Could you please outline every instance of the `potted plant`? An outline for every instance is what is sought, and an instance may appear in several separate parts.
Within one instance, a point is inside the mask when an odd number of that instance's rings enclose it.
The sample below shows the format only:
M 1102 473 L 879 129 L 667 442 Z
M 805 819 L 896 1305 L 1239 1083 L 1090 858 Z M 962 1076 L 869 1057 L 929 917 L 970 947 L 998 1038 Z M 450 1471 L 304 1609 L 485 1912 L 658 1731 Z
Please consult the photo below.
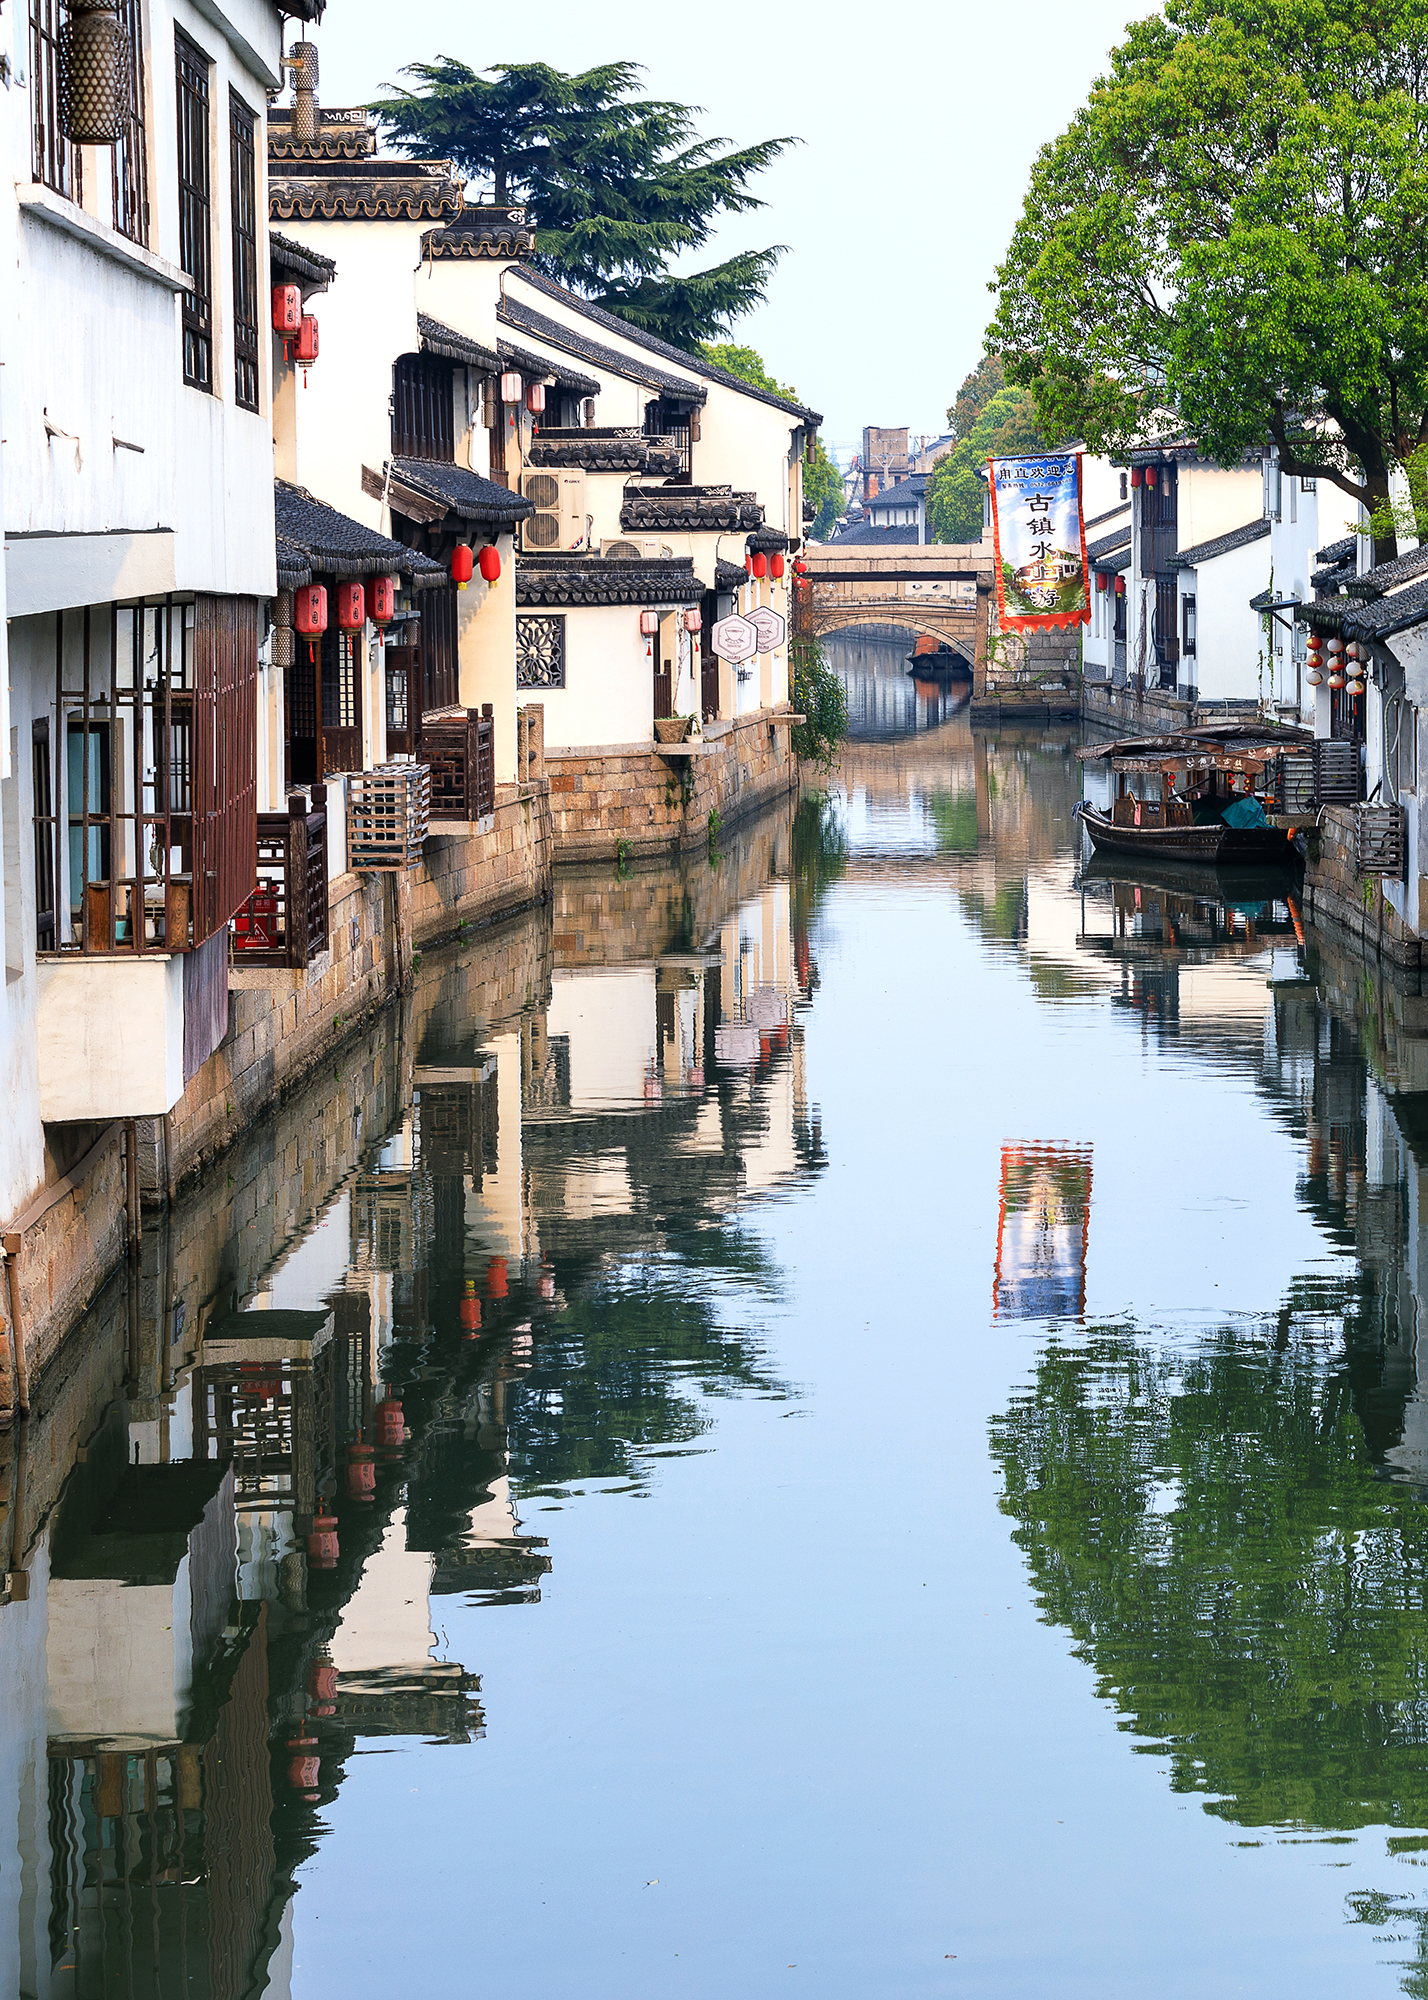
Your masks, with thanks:
M 692 714 L 677 715 L 656 718 L 654 724 L 657 741 L 665 746 L 686 742 L 693 727 L 694 718 Z

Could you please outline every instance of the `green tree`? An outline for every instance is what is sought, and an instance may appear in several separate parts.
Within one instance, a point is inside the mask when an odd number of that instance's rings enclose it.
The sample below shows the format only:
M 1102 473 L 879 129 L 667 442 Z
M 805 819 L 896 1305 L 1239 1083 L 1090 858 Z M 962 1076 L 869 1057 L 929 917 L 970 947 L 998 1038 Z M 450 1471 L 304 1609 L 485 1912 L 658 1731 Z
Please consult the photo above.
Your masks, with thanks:
M 1004 366 L 1000 355 L 986 353 L 963 381 L 955 402 L 946 412 L 949 428 L 958 440 L 967 438 L 982 411 L 992 398 L 1007 386 Z
M 819 438 L 815 439 L 813 461 L 805 462 L 803 478 L 804 498 L 816 507 L 817 513 L 808 531 L 811 539 L 822 541 L 847 510 L 842 475 Z M 796 389 L 778 383 L 769 373 L 760 354 L 752 347 L 729 343 L 704 343 L 699 350 L 707 360 L 764 391 L 798 400 Z
M 497 64 L 482 73 L 447 55 L 403 70 L 413 87 L 387 86 L 394 93 L 373 104 L 393 141 L 413 158 L 451 159 L 469 180 L 491 180 L 497 204 L 523 203 L 537 231 L 537 262 L 546 272 L 643 329 L 688 349 L 719 334 L 761 300 L 783 246 L 743 252 L 702 272 L 674 274 L 670 260 L 706 244 L 719 215 L 762 207 L 747 183 L 793 141 L 783 137 L 729 150 L 723 140 L 697 137 L 693 106 L 633 96 L 642 69 L 634 63 L 614 61 L 571 76 L 542 63 Z
M 1428 439 L 1428 14 L 1423 0 L 1167 0 L 1164 10 L 1134 24 L 1067 131 L 1041 151 L 997 286 L 999 308 L 988 340 L 1003 352 L 1010 378 L 1034 389 L 1044 425 L 1053 435 L 1081 435 L 1093 449 L 1123 447 L 1169 422 L 1186 427 L 1223 464 L 1273 439 L 1286 472 L 1328 479 L 1372 509 L 1379 560 L 1396 552 L 1388 476 Z
M 816 638 L 795 635 L 790 644 L 791 694 L 794 710 L 807 718 L 791 730 L 791 743 L 796 756 L 826 772 L 833 768 L 840 748 L 848 734 L 849 721 L 846 690 L 840 677 L 828 662 Z
M 980 371 L 972 371 L 953 410 L 971 418 L 971 426 L 951 452 L 939 461 L 929 480 L 926 497 L 928 523 L 933 540 L 941 542 L 969 542 L 978 540 L 982 534 L 984 482 L 979 473 L 989 457 L 1014 455 L 1043 448 L 1045 441 L 1039 425 L 1034 401 L 1028 390 L 1002 385 L 982 404 L 967 395 Z

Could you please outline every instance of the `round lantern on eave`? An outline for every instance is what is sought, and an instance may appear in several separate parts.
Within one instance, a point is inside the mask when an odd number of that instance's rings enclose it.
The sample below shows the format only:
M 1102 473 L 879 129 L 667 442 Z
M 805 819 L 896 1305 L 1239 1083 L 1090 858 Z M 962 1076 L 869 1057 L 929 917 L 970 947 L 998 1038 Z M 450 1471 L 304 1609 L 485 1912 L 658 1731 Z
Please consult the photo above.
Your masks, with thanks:
M 474 556 L 470 545 L 461 543 L 456 545 L 451 557 L 450 572 L 453 580 L 459 589 L 464 589 L 474 573 Z
M 362 630 L 366 616 L 366 594 L 363 584 L 358 581 L 343 581 L 338 583 L 336 590 L 337 608 L 337 623 L 339 631 L 350 632 Z
M 532 383 L 526 393 L 526 406 L 532 414 L 538 415 L 543 413 L 546 405 L 546 393 L 545 386 L 540 383 Z
M 775 580 L 783 578 L 785 570 L 785 559 L 783 554 L 775 551 L 770 558 L 769 565 L 769 573 Z
M 1313 687 L 1317 687 L 1323 682 L 1323 674 L 1317 665 L 1311 665 L 1307 674 L 1308 683 Z
M 507 404 L 518 404 L 521 399 L 522 378 L 518 370 L 507 370 L 500 376 L 500 399 Z
M 392 621 L 395 614 L 395 585 L 392 576 L 378 576 L 368 580 L 365 587 L 365 606 L 367 618 L 376 625 L 382 626 Z
M 310 640 L 320 637 L 327 629 L 328 619 L 327 591 L 324 585 L 311 583 L 296 590 L 293 599 L 293 618 L 295 628 L 300 635 Z
M 768 560 L 764 552 L 754 552 L 750 561 L 750 574 L 756 579 L 761 579 L 767 574 L 768 566 Z
M 481 577 L 489 584 L 496 582 L 501 574 L 501 561 L 498 549 L 493 544 L 486 544 L 481 550 L 479 556 L 479 569 Z
M 1336 666 L 1330 674 L 1328 683 L 1331 689 L 1338 690 L 1344 689 L 1346 678 L 1342 671 Z

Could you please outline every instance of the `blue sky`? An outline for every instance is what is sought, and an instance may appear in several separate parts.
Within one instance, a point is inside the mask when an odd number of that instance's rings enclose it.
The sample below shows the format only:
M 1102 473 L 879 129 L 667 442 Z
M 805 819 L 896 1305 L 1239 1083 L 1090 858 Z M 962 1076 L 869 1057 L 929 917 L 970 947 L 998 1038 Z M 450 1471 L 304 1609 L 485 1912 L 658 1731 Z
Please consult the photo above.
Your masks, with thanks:
M 332 0 L 319 30 L 322 100 L 333 106 L 374 96 L 405 62 L 450 52 L 478 67 L 493 61 L 541 59 L 570 70 L 621 57 L 644 63 L 651 93 L 705 106 L 702 128 L 741 143 L 788 132 L 803 139 L 762 178 L 766 209 L 730 219 L 700 261 L 776 242 L 789 245 L 764 307 L 741 324 L 735 336 L 759 348 L 773 372 L 826 415 L 825 438 L 841 451 L 852 448 L 864 423 L 903 424 L 936 436 L 960 381 L 978 356 L 992 301 L 986 288 L 1019 211 L 1027 171 L 1039 145 L 1066 125 L 1137 7 L 1134 0 L 1080 0 L 1076 6 L 1029 10 L 968 4 L 832 5 L 800 15 L 610 0 L 597 7 L 553 0 L 505 18 L 446 0 Z

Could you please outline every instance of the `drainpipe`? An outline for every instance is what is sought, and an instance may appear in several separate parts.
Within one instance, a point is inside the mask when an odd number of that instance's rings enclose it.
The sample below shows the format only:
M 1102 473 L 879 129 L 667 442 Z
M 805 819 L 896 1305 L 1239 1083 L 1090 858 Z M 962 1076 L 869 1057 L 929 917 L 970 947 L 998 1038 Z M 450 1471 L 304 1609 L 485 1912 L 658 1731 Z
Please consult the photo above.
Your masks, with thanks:
M 8 1282 L 10 1322 L 12 1409 L 17 1415 L 28 1416 L 30 1405 L 28 1367 L 21 1310 L 20 1285 L 18 1262 L 23 1240 L 19 1233 L 7 1233 L 3 1240 Z

